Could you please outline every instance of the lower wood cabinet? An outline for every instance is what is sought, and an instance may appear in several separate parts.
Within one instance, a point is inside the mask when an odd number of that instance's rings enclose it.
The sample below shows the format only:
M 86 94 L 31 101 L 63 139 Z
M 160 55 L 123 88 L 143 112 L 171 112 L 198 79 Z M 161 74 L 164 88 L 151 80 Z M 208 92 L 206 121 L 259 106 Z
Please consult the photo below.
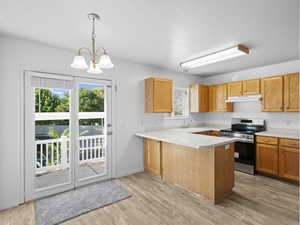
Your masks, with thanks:
M 280 147 L 279 150 L 279 176 L 285 178 L 294 180 L 299 181 L 299 149 L 287 147 Z
M 146 139 L 145 137 L 144 142 L 144 170 L 155 176 L 161 176 L 161 169 L 162 171 L 161 162 L 161 143 L 162 142 L 151 139 Z
M 213 136 L 220 136 L 221 135 L 219 131 L 210 131 L 209 130 L 208 135 Z
M 299 140 L 278 138 L 274 137 L 257 136 L 256 139 L 257 144 L 256 145 L 256 169 L 257 171 L 296 181 L 299 181 Z
M 256 170 L 259 171 L 274 175 L 277 175 L 278 173 L 278 146 L 265 144 L 257 144 L 256 147 Z

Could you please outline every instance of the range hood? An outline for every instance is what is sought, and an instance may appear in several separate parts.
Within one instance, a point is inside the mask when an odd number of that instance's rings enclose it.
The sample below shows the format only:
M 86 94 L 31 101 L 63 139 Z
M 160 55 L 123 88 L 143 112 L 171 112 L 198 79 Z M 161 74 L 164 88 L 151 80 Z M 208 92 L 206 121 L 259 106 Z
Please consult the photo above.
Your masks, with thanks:
M 227 102 L 256 102 L 261 101 L 261 95 L 250 95 L 248 96 L 236 96 L 230 97 L 226 100 L 224 101 Z

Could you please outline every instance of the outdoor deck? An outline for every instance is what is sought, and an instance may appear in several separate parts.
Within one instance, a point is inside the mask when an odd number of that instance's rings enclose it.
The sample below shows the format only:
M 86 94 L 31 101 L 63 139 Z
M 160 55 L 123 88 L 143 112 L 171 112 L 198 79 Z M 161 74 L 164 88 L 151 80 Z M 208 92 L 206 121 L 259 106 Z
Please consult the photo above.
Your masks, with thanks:
M 51 171 L 41 174 L 37 174 L 35 177 L 35 189 L 38 189 L 64 183 L 70 181 L 70 170 L 71 169 L 67 168 L 66 169 L 62 169 L 53 171 Z M 99 162 L 95 162 L 89 163 L 87 162 L 79 165 L 79 169 L 78 173 L 79 179 L 93 176 L 103 174 L 106 172 L 105 169 L 105 162 L 101 161 Z

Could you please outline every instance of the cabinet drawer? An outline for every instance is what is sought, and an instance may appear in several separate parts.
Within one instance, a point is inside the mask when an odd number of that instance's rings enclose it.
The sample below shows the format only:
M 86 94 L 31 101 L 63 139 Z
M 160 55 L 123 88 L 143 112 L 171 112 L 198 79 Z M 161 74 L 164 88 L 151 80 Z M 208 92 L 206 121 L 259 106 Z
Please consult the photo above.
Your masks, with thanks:
M 279 145 L 283 147 L 287 147 L 298 148 L 299 150 L 299 140 L 291 139 L 280 139 Z
M 269 144 L 274 145 L 278 145 L 278 138 L 273 137 L 261 136 L 257 136 L 256 138 L 256 142 L 259 143 Z

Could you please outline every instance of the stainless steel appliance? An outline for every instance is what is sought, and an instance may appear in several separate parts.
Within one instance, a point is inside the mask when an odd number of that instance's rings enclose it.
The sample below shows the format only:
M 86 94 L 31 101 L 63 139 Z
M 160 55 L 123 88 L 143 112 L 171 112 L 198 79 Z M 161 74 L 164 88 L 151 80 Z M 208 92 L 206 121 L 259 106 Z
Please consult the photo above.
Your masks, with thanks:
M 231 128 L 229 129 L 221 130 L 221 136 L 232 137 L 240 139 L 235 144 L 235 155 L 234 153 L 235 161 L 235 168 L 236 170 L 250 174 L 255 174 L 256 151 L 255 144 L 255 133 L 261 131 L 265 131 L 265 121 L 262 119 L 249 119 L 233 118 L 231 124 Z

